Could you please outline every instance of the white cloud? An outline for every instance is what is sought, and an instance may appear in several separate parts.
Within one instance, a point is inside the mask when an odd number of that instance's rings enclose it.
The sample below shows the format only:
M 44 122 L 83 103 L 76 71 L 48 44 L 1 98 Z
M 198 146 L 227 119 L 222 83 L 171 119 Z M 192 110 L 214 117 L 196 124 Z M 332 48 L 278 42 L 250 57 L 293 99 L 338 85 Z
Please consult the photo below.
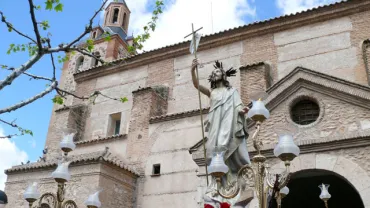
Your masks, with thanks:
M 298 12 L 309 9 L 315 7 L 333 3 L 335 2 L 339 2 L 341 0 L 276 0 L 276 4 L 283 14 L 289 14 Z
M 3 170 L 5 170 L 13 166 L 13 165 L 17 165 L 28 160 L 28 156 L 27 153 L 19 149 L 14 142 L 8 139 L 0 139 L 0 190 L 4 190 L 6 179 L 6 175 Z M 3 130 L 0 125 L 0 136 L 4 136 L 5 135 Z
M 202 34 L 208 34 L 231 28 L 237 26 L 245 24 L 243 18 L 247 17 L 252 18 L 256 18 L 256 8 L 251 5 L 254 0 L 170 0 L 166 0 L 164 13 L 160 15 L 155 32 L 151 34 L 151 38 L 145 43 L 145 50 L 149 50 L 184 41 L 184 36 L 191 32 L 191 23 L 194 23 L 196 28 L 203 27 Z M 150 3 L 154 3 L 154 0 L 125 0 L 131 11 L 129 34 L 130 36 L 132 32 L 136 35 L 141 33 L 143 27 L 152 19 L 151 11 L 148 11 L 147 6 Z M 211 1 L 212 3 L 212 13 L 213 15 L 211 15 Z M 213 31 L 212 28 L 212 16 L 213 16 Z

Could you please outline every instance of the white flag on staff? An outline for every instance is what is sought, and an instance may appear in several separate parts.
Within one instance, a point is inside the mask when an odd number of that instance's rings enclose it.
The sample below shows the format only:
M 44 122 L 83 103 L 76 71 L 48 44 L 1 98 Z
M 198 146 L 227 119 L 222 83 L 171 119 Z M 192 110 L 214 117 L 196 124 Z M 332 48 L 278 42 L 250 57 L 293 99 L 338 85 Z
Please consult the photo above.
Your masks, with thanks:
M 196 44 L 195 45 L 195 49 L 194 46 L 194 41 L 193 41 L 194 39 L 191 40 L 190 49 L 191 54 L 194 54 L 195 51 L 197 51 L 201 37 L 203 35 L 196 33 L 195 34 L 195 40 Z

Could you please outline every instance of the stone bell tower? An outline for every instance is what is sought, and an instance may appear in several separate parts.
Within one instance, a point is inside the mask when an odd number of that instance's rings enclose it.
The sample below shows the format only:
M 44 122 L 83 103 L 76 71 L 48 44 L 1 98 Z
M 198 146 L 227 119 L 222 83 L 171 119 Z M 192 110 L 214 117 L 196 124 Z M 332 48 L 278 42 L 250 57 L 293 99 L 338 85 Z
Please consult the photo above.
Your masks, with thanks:
M 127 35 L 128 30 L 130 14 L 131 13 L 125 1 L 123 0 L 117 0 L 112 2 L 106 7 L 105 12 L 104 24 L 102 25 L 105 27 L 117 27 L 123 29 L 123 30 Z

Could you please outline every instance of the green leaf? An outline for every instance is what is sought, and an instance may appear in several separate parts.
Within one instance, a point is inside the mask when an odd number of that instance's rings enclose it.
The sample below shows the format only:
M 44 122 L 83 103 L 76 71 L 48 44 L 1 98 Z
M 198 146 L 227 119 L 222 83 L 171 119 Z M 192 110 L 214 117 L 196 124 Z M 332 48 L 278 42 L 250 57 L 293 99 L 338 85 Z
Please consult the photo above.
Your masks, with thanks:
M 41 6 L 39 5 L 34 9 L 39 10 L 41 9 Z
M 15 45 L 16 44 L 10 44 L 9 48 L 7 52 L 7 54 L 10 54 L 13 49 Z
M 86 41 L 87 45 L 87 49 L 91 52 L 94 48 L 94 41 L 91 39 L 89 39 Z
M 63 10 L 63 4 L 59 3 L 58 5 L 54 7 L 55 11 L 58 12 L 62 12 Z
M 124 98 L 120 98 L 120 102 L 124 103 L 128 101 L 128 98 L 126 97 L 122 97 Z
M 105 39 L 104 37 L 105 41 L 110 41 L 111 39 L 111 35 L 106 36 Z
M 24 129 L 22 133 L 24 134 L 28 134 L 32 136 L 33 136 L 33 132 L 30 130 Z
M 41 27 L 45 30 L 48 30 L 46 29 L 50 28 L 49 22 L 47 21 L 43 21 L 41 22 L 40 23 Z
M 46 5 L 45 9 L 48 10 L 50 10 L 50 12 L 53 8 L 53 2 L 51 0 L 47 0 L 45 3 Z
M 53 103 L 55 103 L 61 105 L 62 105 L 64 101 L 62 97 L 58 96 L 56 96 L 52 99 Z

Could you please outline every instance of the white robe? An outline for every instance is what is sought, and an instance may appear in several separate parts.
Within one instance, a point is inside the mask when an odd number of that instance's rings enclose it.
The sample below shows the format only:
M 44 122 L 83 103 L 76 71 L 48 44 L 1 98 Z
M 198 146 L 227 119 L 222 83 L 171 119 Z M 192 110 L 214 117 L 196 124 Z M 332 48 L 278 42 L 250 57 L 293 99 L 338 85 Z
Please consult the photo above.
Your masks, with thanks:
M 211 99 L 208 117 L 208 121 L 206 125 L 206 131 L 208 132 L 207 151 L 207 165 L 210 165 L 214 147 L 217 146 L 223 146 L 227 148 L 225 155 L 225 162 L 229 168 L 229 173 L 224 176 L 222 180 L 224 186 L 229 182 L 236 180 L 236 175 L 240 168 L 245 165 L 250 163 L 249 155 L 247 150 L 246 141 L 248 137 L 245 115 L 239 114 L 239 111 L 243 109 L 244 107 L 239 94 L 235 88 L 227 88 L 223 87 L 221 88 L 217 88 L 212 90 L 210 98 Z M 208 195 L 215 200 L 220 201 L 227 201 L 231 203 L 235 202 L 236 199 L 226 200 L 219 197 L 214 198 Z M 214 184 L 210 186 L 216 185 Z

